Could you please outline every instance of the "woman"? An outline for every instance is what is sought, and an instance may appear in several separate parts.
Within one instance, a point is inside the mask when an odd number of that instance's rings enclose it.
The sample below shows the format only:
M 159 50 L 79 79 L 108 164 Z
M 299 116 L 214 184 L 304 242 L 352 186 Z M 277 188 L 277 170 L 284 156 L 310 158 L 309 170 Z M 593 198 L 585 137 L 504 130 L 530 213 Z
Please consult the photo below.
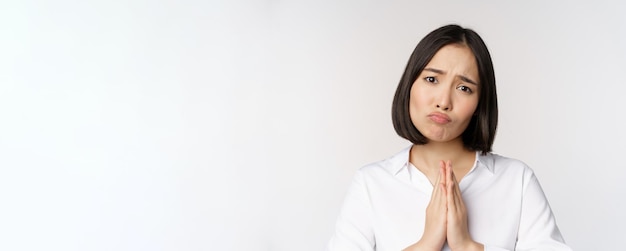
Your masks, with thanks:
M 329 244 L 328 251 L 364 250 L 460 250 L 571 250 L 564 242 L 545 196 L 532 170 L 522 162 L 490 153 L 496 130 L 498 112 L 494 72 L 490 55 L 480 36 L 472 30 L 455 25 L 448 25 L 432 31 L 418 43 L 410 58 L 396 91 L 392 107 L 392 117 L 395 130 L 402 137 L 412 142 L 411 146 L 392 157 L 363 167 L 356 174 L 346 197 L 336 225 L 336 231 Z

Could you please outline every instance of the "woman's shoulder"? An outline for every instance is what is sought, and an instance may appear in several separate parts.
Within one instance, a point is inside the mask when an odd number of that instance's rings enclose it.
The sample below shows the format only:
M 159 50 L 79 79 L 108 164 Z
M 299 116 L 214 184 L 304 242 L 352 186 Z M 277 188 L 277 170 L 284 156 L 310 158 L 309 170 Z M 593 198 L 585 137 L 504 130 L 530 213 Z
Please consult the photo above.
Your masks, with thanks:
M 479 161 L 488 167 L 492 172 L 496 174 L 503 173 L 520 172 L 527 175 L 532 175 L 534 171 L 528 164 L 523 161 L 516 158 L 504 156 L 496 153 L 488 153 L 483 155 L 479 155 Z
M 379 173 L 377 172 L 396 173 L 407 164 L 409 159 L 409 155 L 410 147 L 407 147 L 396 153 L 384 159 L 369 163 L 361 167 L 358 172 L 366 174 Z

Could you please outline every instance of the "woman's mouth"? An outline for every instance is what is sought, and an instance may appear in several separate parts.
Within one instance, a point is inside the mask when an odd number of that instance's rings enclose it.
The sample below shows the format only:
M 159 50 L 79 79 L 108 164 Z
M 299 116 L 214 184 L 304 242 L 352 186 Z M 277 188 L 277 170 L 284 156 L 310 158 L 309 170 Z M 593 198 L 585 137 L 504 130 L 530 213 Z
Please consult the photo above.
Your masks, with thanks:
M 434 112 L 428 115 L 428 117 L 434 122 L 438 124 L 446 124 L 452 121 L 451 120 L 446 114 L 445 114 L 437 112 Z

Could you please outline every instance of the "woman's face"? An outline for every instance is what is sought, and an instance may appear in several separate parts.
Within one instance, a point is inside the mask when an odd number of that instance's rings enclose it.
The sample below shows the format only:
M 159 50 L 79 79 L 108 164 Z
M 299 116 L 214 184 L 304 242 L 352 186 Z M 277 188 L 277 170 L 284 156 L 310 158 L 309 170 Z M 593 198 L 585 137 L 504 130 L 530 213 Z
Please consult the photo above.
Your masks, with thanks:
M 467 127 L 477 107 L 480 91 L 478 70 L 475 58 L 470 49 L 466 45 L 452 44 L 443 47 L 438 51 L 417 78 L 411 87 L 409 111 L 413 125 L 430 141 L 443 142 L 460 139 L 461 135 Z

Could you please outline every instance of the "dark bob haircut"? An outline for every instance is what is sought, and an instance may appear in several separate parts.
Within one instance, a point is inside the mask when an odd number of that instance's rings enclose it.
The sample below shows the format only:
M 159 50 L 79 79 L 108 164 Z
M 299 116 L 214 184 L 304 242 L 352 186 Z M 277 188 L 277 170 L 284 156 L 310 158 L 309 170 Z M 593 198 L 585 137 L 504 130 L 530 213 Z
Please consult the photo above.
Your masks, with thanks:
M 479 151 L 483 154 L 490 152 L 496 133 L 498 117 L 497 98 L 496 92 L 495 77 L 492 61 L 487 47 L 479 35 L 472 30 L 455 25 L 446 25 L 431 32 L 419 42 L 411 55 L 396 91 L 392 105 L 392 119 L 394 127 L 398 135 L 417 145 L 422 145 L 428 143 L 428 139 L 419 132 L 412 122 L 409 112 L 410 90 L 416 79 L 438 50 L 449 44 L 458 44 L 466 46 L 472 51 L 475 57 L 478 69 L 480 90 L 479 95 L 479 100 L 476 111 L 469 124 L 461 136 L 465 147 L 470 150 Z

